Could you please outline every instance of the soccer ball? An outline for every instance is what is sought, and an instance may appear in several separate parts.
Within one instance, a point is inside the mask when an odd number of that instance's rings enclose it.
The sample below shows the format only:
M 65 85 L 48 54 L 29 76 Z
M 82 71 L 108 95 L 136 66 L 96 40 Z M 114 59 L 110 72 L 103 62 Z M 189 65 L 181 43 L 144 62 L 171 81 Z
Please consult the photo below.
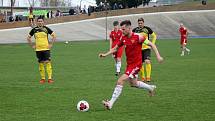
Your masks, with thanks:
M 85 112 L 89 110 L 89 103 L 87 101 L 83 100 L 82 100 L 78 102 L 77 106 L 77 110 L 83 112 Z

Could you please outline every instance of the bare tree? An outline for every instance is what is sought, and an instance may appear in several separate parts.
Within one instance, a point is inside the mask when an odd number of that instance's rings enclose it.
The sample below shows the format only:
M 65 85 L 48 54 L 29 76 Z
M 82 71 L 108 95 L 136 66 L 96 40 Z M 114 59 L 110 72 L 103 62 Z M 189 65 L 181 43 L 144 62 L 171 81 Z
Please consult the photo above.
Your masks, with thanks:
M 11 15 L 13 15 L 13 8 L 16 0 L 11 0 Z
M 35 6 L 35 4 L 39 1 L 37 0 L 28 0 L 29 5 L 33 7 Z
M 46 8 L 49 4 L 49 0 L 40 0 L 40 5 L 42 6 L 46 6 Z
M 58 6 L 58 0 L 50 0 L 50 6 Z
M 3 7 L 3 0 L 1 0 L 2 2 L 1 1 Z

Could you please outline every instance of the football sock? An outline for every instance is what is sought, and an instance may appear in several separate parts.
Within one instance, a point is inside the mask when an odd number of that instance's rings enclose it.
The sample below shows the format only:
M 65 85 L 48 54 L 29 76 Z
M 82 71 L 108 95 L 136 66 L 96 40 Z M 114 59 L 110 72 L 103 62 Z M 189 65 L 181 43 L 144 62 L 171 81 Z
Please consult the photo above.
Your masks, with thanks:
M 121 85 L 116 85 L 116 86 L 112 95 L 112 97 L 110 101 L 109 100 L 111 107 L 120 95 L 122 91 L 123 86 Z
M 147 79 L 150 79 L 151 76 L 151 63 L 148 64 L 146 64 L 146 75 L 147 75 Z M 148 80 L 147 81 L 148 81 Z M 150 80 L 149 80 L 150 81 Z
M 181 55 L 182 56 L 184 56 L 184 50 L 182 50 Z
M 151 85 L 149 85 L 141 81 L 137 81 L 137 88 L 142 88 L 148 90 L 152 90 Z
M 121 66 L 121 62 L 119 61 L 117 62 L 116 63 L 116 72 L 120 72 Z
M 44 63 L 39 63 L 39 70 L 41 78 L 41 79 L 45 79 L 45 72 Z
M 142 79 L 144 80 L 145 78 L 145 71 L 144 73 L 145 69 L 144 71 L 144 65 L 142 65 L 142 68 L 140 70 L 140 74 Z
M 52 69 L 51 62 L 47 62 L 49 63 L 46 63 L 46 70 L 48 75 L 48 79 L 52 79 Z
M 191 50 L 185 47 L 185 49 L 187 52 L 191 52 L 189 51 Z

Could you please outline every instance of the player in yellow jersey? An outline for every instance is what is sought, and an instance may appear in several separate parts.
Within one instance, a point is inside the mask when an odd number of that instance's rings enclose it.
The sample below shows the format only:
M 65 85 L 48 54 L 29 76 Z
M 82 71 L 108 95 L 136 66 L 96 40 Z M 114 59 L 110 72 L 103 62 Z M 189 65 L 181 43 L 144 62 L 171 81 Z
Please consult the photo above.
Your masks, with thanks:
M 33 28 L 35 24 L 34 19 L 33 11 L 33 7 L 30 7 L 29 10 L 30 11 L 29 14 L 28 18 L 29 22 L 29 25 Z
M 42 84 L 45 83 L 46 80 L 45 75 L 45 65 L 46 67 L 46 71 L 48 75 L 48 83 L 52 83 L 54 82 L 52 78 L 52 70 L 51 61 L 50 50 L 52 47 L 52 46 L 56 39 L 56 36 L 54 32 L 49 28 L 44 25 L 44 21 L 43 18 L 39 17 L 37 20 L 37 26 L 32 29 L 29 34 L 27 38 L 27 40 L 30 46 L 34 49 L 35 49 L 37 58 L 38 58 L 39 65 L 39 69 L 41 77 L 40 83 Z M 50 34 L 52 38 L 50 42 L 49 43 L 48 36 Z M 32 37 L 33 35 L 35 39 L 35 40 L 34 44 L 31 39 Z
M 151 47 L 144 44 L 142 46 L 142 62 L 145 64 L 143 64 L 141 69 L 140 71 L 141 73 L 141 77 L 143 81 L 145 81 L 150 82 L 151 80 L 151 59 L 150 61 L 151 53 Z M 139 18 L 138 21 L 138 27 L 134 28 L 132 32 L 139 33 L 143 36 L 147 37 L 150 41 L 152 41 L 153 44 L 155 44 L 157 38 L 155 32 L 153 32 L 151 28 L 146 26 L 144 26 L 144 20 L 143 18 Z M 146 72 L 146 77 L 145 74 L 145 70 Z

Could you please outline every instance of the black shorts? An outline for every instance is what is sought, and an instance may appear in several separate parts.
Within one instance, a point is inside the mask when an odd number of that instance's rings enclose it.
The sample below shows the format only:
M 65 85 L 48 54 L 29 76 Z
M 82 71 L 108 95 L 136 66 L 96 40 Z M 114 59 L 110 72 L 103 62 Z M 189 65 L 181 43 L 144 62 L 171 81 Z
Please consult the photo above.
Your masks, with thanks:
M 143 63 L 146 59 L 149 60 L 150 60 L 151 54 L 151 49 L 145 49 L 143 50 L 142 51 L 142 61 Z
M 51 60 L 50 50 L 47 50 L 43 51 L 36 51 L 36 55 L 38 59 L 38 62 L 49 61 Z

